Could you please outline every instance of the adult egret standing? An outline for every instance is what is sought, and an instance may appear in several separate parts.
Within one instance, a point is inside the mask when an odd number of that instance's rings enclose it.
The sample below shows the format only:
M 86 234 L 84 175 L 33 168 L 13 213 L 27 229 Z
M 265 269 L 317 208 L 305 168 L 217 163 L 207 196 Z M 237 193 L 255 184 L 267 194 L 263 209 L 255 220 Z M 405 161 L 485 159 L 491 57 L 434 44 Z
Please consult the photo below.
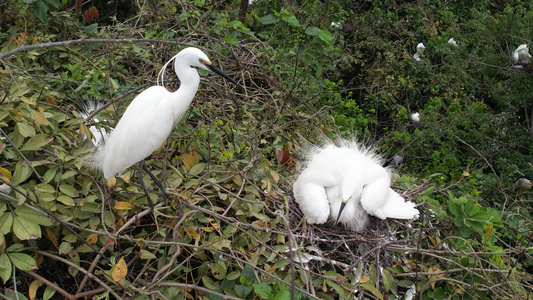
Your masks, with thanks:
M 389 171 L 381 166 L 382 160 L 372 153 L 370 149 L 361 148 L 357 143 L 344 141 L 340 147 L 331 144 L 317 150 L 311 156 L 306 168 L 299 176 L 293 186 L 294 196 L 308 223 L 313 224 L 323 224 L 329 220 L 335 223 L 341 223 L 348 229 L 356 231 L 363 231 L 368 223 L 370 214 L 381 219 L 391 218 L 412 219 L 420 214 L 415 207 L 414 203 L 407 201 L 390 188 L 391 178 Z
M 413 56 L 413 57 L 416 62 L 420 62 L 422 59 L 421 55 L 423 54 L 426 47 L 425 46 L 423 43 L 419 43 L 416 48 L 417 50 L 417 51 Z
M 111 178 L 138 162 L 137 176 L 146 195 L 153 213 L 154 205 L 144 185 L 142 170 L 144 169 L 158 185 L 164 195 L 164 188 L 144 164 L 144 159 L 160 147 L 187 110 L 197 91 L 200 81 L 200 77 L 195 67 L 210 70 L 222 76 L 231 82 L 237 85 L 235 81 L 211 63 L 206 54 L 197 48 L 190 47 L 182 50 L 165 64 L 159 73 L 157 81 L 158 85 L 150 87 L 141 93 L 131 102 L 106 142 L 91 158 L 91 164 L 102 171 L 106 179 Z M 180 86 L 178 90 L 170 93 L 163 85 L 163 79 L 165 70 L 170 61 L 174 61 L 174 69 L 180 81 Z M 161 78 L 161 85 L 159 85 L 159 78 Z
M 521 44 L 513 53 L 513 60 L 515 65 L 518 64 L 528 64 L 531 57 L 531 55 L 527 52 L 529 51 L 528 46 L 527 44 Z

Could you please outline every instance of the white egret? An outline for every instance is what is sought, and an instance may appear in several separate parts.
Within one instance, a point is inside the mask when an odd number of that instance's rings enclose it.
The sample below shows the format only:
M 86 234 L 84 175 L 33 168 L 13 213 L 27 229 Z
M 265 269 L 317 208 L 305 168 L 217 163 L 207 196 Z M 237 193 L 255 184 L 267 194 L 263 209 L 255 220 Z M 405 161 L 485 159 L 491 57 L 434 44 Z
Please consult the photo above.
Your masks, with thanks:
M 206 54 L 199 49 L 191 47 L 182 50 L 165 64 L 159 73 L 158 79 L 158 85 L 150 87 L 141 93 L 131 102 L 105 144 L 90 158 L 90 164 L 103 171 L 104 177 L 108 179 L 120 174 L 127 168 L 139 162 L 139 167 L 137 171 L 137 176 L 146 195 L 152 211 L 154 210 L 154 205 L 144 185 L 142 174 L 143 168 L 158 185 L 164 195 L 166 190 L 144 164 L 144 159 L 150 155 L 162 145 L 187 110 L 197 91 L 200 81 L 200 76 L 195 67 L 213 71 L 237 85 L 235 81 L 211 63 Z M 163 79 L 165 70 L 170 61 L 174 61 L 174 69 L 180 81 L 180 86 L 178 90 L 170 93 L 163 85 Z
M 420 119 L 420 114 L 418 112 L 414 112 L 416 113 L 413 113 L 409 116 L 410 120 L 414 123 L 419 123 Z
M 340 223 L 350 230 L 361 231 L 366 228 L 370 215 L 383 219 L 389 218 L 412 219 L 420 214 L 413 203 L 407 201 L 390 188 L 391 178 L 389 171 L 381 166 L 382 160 L 372 153 L 370 149 L 360 147 L 357 143 L 344 141 L 340 147 L 331 144 L 317 150 L 311 155 L 306 167 L 293 185 L 293 190 L 295 198 L 309 224 L 323 224 L 329 220 L 335 223 Z
M 454 38 L 450 38 L 448 41 L 448 43 L 455 46 L 456 47 L 458 47 L 458 45 L 456 41 L 455 42 Z
M 426 48 L 424 44 L 423 43 L 419 43 L 416 48 L 417 50 L 417 51 L 413 56 L 413 57 L 416 62 L 420 62 L 422 59 L 422 57 L 421 57 L 424 52 L 425 48 Z
M 105 128 L 98 126 L 93 125 L 88 128 L 92 135 L 91 141 L 94 147 L 100 147 L 104 145 L 109 135 L 108 134 Z M 101 102 L 97 102 L 91 100 L 86 103 L 79 112 L 79 116 L 84 118 L 85 121 L 87 121 L 92 113 L 102 108 L 105 105 Z M 98 118 L 93 118 L 94 125 L 99 123 Z
M 527 176 L 520 176 L 515 182 L 514 186 L 516 194 L 515 201 L 517 201 L 519 193 L 521 197 L 522 199 L 522 194 L 524 193 L 532 187 L 533 187 L 533 179 Z
M 338 22 L 331 22 L 330 27 L 330 28 L 334 29 L 338 29 L 341 28 L 341 23 L 340 21 Z
M 532 56 L 528 53 L 529 49 L 527 44 L 522 44 L 513 52 L 513 56 L 514 64 L 528 64 L 531 57 Z

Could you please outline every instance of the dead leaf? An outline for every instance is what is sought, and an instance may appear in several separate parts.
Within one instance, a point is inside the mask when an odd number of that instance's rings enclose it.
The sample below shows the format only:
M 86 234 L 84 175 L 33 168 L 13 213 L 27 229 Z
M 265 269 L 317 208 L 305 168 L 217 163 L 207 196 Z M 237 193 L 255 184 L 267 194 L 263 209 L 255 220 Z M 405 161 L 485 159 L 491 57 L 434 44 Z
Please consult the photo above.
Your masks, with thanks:
M 113 268 L 112 273 L 112 277 L 114 281 L 119 283 L 122 284 L 127 274 L 127 266 L 123 256 Z

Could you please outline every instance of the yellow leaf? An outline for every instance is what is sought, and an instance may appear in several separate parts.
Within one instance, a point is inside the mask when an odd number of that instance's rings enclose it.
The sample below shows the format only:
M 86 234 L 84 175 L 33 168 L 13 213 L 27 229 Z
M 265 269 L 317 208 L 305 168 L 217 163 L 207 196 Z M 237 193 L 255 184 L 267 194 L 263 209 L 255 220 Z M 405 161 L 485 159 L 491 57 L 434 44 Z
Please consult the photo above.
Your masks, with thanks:
M 110 78 L 109 78 L 114 90 L 115 90 L 115 91 L 119 89 L 119 85 L 118 84 L 114 79 Z
M 199 163 L 199 159 L 198 155 L 194 155 L 190 153 L 186 153 L 181 156 L 182 163 L 184 164 L 184 165 L 187 171 L 191 171 L 189 170 L 195 165 Z
M 92 233 L 94 234 L 90 234 L 87 238 L 86 241 L 90 244 L 96 244 L 98 237 L 99 236 L 95 233 Z
M 48 240 L 51 241 L 58 251 L 59 249 L 59 245 L 56 237 L 54 231 L 47 227 L 46 230 L 46 232 L 48 236 Z
M 430 275 L 428 276 L 428 280 L 431 281 L 431 280 L 439 278 L 444 276 L 444 274 L 436 274 L 434 275 Z M 428 270 L 429 273 L 438 273 L 442 271 L 437 267 L 430 267 Z M 435 281 L 430 284 L 433 290 L 434 288 L 435 290 L 435 283 L 436 283 Z
M 242 177 L 239 175 L 237 175 L 232 178 L 232 179 L 234 183 L 238 186 L 241 186 L 243 182 Z
M 23 102 L 27 104 L 34 105 L 36 105 L 36 101 L 31 98 L 22 96 L 20 96 L 19 99 Z
M 112 177 L 112 178 L 107 179 L 107 182 L 108 186 L 113 187 L 116 183 L 116 177 Z
M 12 175 L 11 175 L 10 171 L 4 168 L 0 167 L 0 178 L 1 178 L 6 181 L 9 182 L 13 179 Z
M 194 228 L 190 227 L 185 227 L 184 230 L 187 235 L 192 238 L 196 240 L 198 240 L 202 237 L 201 236 Z
M 428 235 L 429 240 L 430 240 L 433 245 L 433 246 L 437 246 L 437 241 L 430 235 Z
M 50 96 L 46 96 L 47 100 L 48 103 L 53 105 L 57 105 L 57 104 L 56 100 L 52 97 Z
M 123 201 L 118 201 L 120 202 L 115 203 L 114 208 L 117 210 L 129 210 L 133 208 L 133 205 L 131 203 Z
M 365 283 L 369 282 L 370 278 L 365 274 L 363 274 L 359 282 L 360 283 L 362 284 Z
M 267 228 L 268 226 L 267 227 L 267 222 L 264 220 L 256 220 L 252 222 L 251 225 L 257 228 Z
M 215 229 L 213 227 L 209 227 L 201 226 L 200 229 L 206 232 L 213 232 Z
M 39 287 L 42 286 L 43 282 L 40 280 L 35 280 L 30 284 L 29 289 L 28 295 L 30 299 L 31 300 L 36 298 L 36 294 Z
M 112 279 L 116 282 L 122 284 L 127 274 L 127 266 L 125 261 L 123 256 L 113 268 L 112 273 Z
M 50 125 L 50 123 L 42 113 L 36 111 L 32 111 L 33 117 L 35 121 L 37 126 L 44 125 L 42 126 L 46 126 Z
M 279 174 L 272 170 L 270 170 L 270 173 L 272 177 L 276 183 L 280 180 L 280 178 Z

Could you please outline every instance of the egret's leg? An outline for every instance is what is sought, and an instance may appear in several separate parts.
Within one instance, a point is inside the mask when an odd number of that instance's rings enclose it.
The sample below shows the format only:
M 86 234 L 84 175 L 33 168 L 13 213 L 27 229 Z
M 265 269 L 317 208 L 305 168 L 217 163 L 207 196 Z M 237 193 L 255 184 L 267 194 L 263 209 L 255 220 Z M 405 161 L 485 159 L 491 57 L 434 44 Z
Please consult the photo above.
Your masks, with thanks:
M 152 214 L 154 214 L 154 205 L 145 186 L 144 180 L 143 179 L 142 172 L 143 168 L 147 168 L 146 167 L 143 159 L 139 164 L 139 166 L 137 172 L 137 176 L 141 186 L 143 190 L 144 191 L 150 206 L 150 211 L 151 209 Z
M 166 194 L 166 190 L 164 186 L 162 184 L 149 169 L 145 164 L 144 160 L 141 162 L 142 166 L 142 167 L 151 178 L 157 185 L 161 191 L 162 193 L 162 195 L 164 195 Z

